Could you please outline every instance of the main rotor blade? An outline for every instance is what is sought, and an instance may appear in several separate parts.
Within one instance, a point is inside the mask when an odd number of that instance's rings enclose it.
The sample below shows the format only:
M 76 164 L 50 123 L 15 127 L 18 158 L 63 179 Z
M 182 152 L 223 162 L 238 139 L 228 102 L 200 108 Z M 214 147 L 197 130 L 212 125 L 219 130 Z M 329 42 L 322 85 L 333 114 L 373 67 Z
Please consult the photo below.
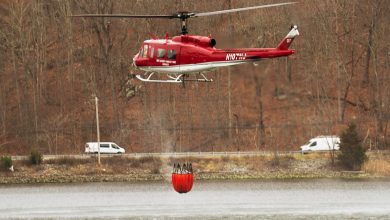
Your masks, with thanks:
M 287 5 L 291 4 L 295 4 L 297 2 L 287 2 L 285 3 L 280 3 L 264 5 L 248 7 L 231 9 L 218 11 L 206 12 L 197 13 L 189 12 L 179 12 L 175 14 L 171 15 L 139 15 L 117 14 L 85 14 L 71 15 L 70 17 L 96 17 L 117 18 L 150 18 L 167 19 L 171 19 L 175 18 L 184 20 L 188 18 L 196 17 L 200 17 L 214 15 L 243 11 L 264 8 L 273 7 Z
M 264 5 L 248 7 L 231 9 L 218 11 L 208 12 L 196 13 L 195 12 L 193 16 L 190 17 L 198 17 L 214 15 L 229 13 L 242 11 L 249 10 L 264 8 L 280 6 L 285 5 L 294 4 L 297 2 L 288 2 L 284 3 L 281 3 Z
M 162 18 L 169 19 L 176 18 L 176 16 L 170 15 L 136 15 L 118 14 L 81 14 L 77 15 L 71 15 L 71 17 L 104 17 L 111 18 L 109 17 L 116 18 Z

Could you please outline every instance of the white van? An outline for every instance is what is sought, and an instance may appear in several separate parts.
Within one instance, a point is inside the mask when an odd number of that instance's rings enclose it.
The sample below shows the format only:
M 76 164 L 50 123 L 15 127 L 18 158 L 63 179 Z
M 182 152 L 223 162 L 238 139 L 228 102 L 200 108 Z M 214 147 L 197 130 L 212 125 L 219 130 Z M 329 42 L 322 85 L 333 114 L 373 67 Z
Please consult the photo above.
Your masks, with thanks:
M 117 154 L 125 153 L 125 152 L 124 148 L 120 147 L 116 144 L 112 142 L 100 142 L 100 153 L 105 154 L 110 154 L 119 153 Z M 85 153 L 98 153 L 98 143 L 96 142 L 87 142 L 85 146 Z
M 302 152 L 303 153 L 307 153 L 313 151 L 322 151 L 339 150 L 340 138 L 337 136 L 318 136 L 314 138 L 309 140 L 306 144 L 300 147 Z

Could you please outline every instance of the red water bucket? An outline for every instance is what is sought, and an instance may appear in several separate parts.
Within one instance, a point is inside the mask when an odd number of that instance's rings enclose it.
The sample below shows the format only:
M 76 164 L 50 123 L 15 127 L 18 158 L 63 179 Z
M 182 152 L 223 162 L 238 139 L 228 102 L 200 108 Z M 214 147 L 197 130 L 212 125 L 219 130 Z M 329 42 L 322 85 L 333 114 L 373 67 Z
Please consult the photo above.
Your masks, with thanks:
M 192 188 L 194 180 L 194 177 L 192 172 L 192 168 L 191 164 L 183 164 L 183 166 L 180 166 L 180 164 L 174 165 L 174 170 L 172 174 L 172 184 L 175 191 L 179 193 L 185 193 L 189 192 Z

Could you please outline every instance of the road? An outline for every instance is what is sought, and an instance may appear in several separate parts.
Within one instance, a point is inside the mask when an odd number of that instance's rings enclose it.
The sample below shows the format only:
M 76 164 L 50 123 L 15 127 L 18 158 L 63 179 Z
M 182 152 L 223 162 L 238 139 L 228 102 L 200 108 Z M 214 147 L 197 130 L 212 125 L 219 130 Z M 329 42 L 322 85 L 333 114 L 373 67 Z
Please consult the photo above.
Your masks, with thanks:
M 195 157 L 204 158 L 220 156 L 268 156 L 276 154 L 272 151 L 247 151 L 243 152 L 175 152 L 153 153 L 138 153 L 116 154 L 101 154 L 101 157 L 125 157 L 130 158 L 151 157 L 160 157 L 164 158 L 173 157 Z M 47 160 L 59 158 L 69 157 L 79 159 L 81 159 L 93 157 L 97 157 L 97 154 L 73 154 L 71 155 L 43 155 L 43 160 Z M 301 151 L 285 151 L 281 152 L 276 152 L 280 155 L 286 155 L 301 154 Z M 29 156 L 12 156 L 12 160 L 21 160 L 28 159 Z

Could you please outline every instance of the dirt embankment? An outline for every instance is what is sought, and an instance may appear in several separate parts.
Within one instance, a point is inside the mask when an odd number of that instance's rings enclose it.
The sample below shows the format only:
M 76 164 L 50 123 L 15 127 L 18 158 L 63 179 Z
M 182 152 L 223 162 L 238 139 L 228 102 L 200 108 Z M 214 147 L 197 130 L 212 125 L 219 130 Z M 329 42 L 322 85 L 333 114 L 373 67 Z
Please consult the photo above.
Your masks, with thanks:
M 25 183 L 59 183 L 82 182 L 99 182 L 103 181 L 112 182 L 124 181 L 128 182 L 135 181 L 164 180 L 170 181 L 170 175 L 173 163 L 178 162 L 191 162 L 194 169 L 195 179 L 288 179 L 311 178 L 390 178 L 390 155 L 386 154 L 379 154 L 371 153 L 368 160 L 361 171 L 357 172 L 344 172 L 337 164 L 332 165 L 331 159 L 327 153 L 320 154 L 298 155 L 300 154 L 277 156 L 278 155 L 266 156 L 228 156 L 173 158 L 148 157 L 132 158 L 123 157 L 119 156 L 107 158 L 102 158 L 101 165 L 99 166 L 95 157 L 80 159 L 69 157 L 47 160 L 43 161 L 42 165 L 32 165 L 27 161 L 14 161 L 14 172 L 3 169 L 0 173 L 0 184 Z

